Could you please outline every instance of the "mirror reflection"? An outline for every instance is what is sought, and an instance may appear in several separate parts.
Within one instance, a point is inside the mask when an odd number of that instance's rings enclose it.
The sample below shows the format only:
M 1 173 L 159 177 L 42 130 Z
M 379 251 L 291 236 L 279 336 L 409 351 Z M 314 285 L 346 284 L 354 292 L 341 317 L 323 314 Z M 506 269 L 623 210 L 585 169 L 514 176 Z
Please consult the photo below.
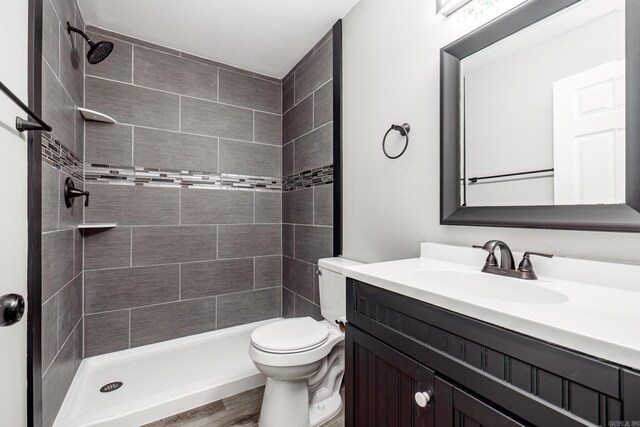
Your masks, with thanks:
M 463 100 L 462 104 L 461 177 L 461 204 L 467 206 L 625 204 L 625 45 L 624 0 L 585 0 L 462 60 L 461 67 Z

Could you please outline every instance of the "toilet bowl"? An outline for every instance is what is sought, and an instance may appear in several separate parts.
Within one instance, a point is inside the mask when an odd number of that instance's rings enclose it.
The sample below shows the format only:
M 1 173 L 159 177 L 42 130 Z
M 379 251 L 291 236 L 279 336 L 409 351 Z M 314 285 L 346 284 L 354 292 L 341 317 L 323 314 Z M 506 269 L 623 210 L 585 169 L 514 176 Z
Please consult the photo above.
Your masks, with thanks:
M 344 344 L 344 334 L 338 325 L 345 321 L 346 305 L 346 280 L 342 273 L 344 265 L 356 265 L 360 263 L 340 258 L 319 259 L 319 275 L 320 303 L 323 320 L 319 321 L 309 317 L 285 319 L 264 325 L 254 330 L 251 337 L 250 356 L 256 366 L 267 378 L 259 423 L 259 427 L 318 427 L 339 413 L 342 406 L 340 390 L 345 367 Z

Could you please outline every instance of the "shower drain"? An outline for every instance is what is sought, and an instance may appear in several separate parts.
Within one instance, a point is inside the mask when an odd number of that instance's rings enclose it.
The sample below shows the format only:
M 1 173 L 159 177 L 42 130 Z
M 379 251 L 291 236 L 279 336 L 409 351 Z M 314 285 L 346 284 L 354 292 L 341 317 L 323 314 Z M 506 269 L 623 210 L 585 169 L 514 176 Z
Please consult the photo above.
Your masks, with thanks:
M 116 390 L 122 387 L 123 383 L 118 381 L 114 382 L 112 382 L 104 385 L 100 388 L 100 392 L 105 393 L 111 392 Z

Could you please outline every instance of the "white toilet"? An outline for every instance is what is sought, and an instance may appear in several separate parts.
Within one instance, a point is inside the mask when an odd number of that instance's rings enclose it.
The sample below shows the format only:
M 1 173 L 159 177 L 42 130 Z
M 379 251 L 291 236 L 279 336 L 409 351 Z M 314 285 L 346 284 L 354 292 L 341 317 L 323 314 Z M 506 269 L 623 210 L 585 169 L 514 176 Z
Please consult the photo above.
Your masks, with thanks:
M 281 320 L 256 328 L 251 336 L 250 356 L 257 367 L 267 378 L 259 423 L 259 427 L 316 427 L 326 422 L 338 413 L 342 406 L 340 387 L 345 370 L 344 335 L 337 322 L 344 322 L 346 314 L 346 279 L 342 272 L 345 266 L 359 265 L 360 263 L 340 258 L 319 259 L 319 283 L 321 312 L 325 320 L 317 321 L 309 317 L 287 319 Z

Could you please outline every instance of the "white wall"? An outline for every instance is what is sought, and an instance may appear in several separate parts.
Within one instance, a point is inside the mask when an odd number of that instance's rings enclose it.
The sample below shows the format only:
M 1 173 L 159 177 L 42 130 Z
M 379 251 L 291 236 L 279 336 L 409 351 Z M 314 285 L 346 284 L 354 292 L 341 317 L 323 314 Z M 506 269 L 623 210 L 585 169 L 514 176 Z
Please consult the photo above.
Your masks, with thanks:
M 27 182 L 26 178 L 27 158 L 27 145 L 24 136 L 15 131 L 15 118 L 18 114 L 25 117 L 15 105 L 0 93 L 0 180 L 3 184 L 0 191 L 0 197 L 3 202 L 0 206 L 0 296 L 9 293 L 21 293 L 26 299 L 27 231 Z M 0 424 L 4 426 L 26 426 L 27 369 L 26 358 L 26 339 L 27 323 L 25 317 L 20 323 L 0 329 L 0 375 L 2 382 L 0 389 Z M 17 94 L 22 100 L 27 100 L 27 24 L 28 2 L 24 0 L 6 0 L 2 2 L 0 17 L 0 80 Z
M 568 256 L 640 262 L 640 235 L 635 234 L 439 226 L 439 49 L 462 36 L 483 22 L 470 20 L 462 21 L 435 15 L 434 0 L 367 0 L 359 3 L 343 21 L 344 142 L 344 257 L 371 262 L 419 256 L 419 243 L 425 241 L 465 245 L 478 244 L 494 238 L 505 240 L 515 250 L 535 250 Z M 382 136 L 392 122 L 412 124 L 411 144 L 403 157 L 395 161 L 385 158 L 380 147 Z

